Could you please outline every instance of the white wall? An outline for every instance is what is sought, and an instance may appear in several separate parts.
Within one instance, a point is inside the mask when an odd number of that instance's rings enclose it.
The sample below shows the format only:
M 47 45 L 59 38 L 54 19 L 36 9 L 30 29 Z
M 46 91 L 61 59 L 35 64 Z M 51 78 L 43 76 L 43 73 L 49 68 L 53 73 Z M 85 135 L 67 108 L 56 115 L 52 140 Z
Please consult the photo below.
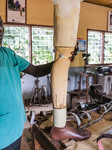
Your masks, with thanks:
M 23 99 L 31 99 L 32 94 L 35 87 L 35 82 L 37 78 L 34 77 L 30 75 L 26 74 L 22 76 L 24 77 L 21 78 L 22 89 L 22 93 Z M 47 76 L 42 77 L 38 78 L 39 82 L 39 88 L 41 88 L 41 86 L 46 85 L 47 87 L 47 93 L 49 94 L 50 93 L 50 89 L 49 84 L 47 78 Z M 48 76 L 50 76 L 49 74 Z

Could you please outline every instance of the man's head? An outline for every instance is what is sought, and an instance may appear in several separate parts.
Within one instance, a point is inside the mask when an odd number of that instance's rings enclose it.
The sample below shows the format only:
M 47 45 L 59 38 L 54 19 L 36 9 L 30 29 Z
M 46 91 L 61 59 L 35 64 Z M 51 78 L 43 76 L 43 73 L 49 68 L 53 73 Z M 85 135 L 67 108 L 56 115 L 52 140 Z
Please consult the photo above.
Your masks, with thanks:
M 0 45 L 2 42 L 4 31 L 3 22 L 1 16 L 0 17 Z

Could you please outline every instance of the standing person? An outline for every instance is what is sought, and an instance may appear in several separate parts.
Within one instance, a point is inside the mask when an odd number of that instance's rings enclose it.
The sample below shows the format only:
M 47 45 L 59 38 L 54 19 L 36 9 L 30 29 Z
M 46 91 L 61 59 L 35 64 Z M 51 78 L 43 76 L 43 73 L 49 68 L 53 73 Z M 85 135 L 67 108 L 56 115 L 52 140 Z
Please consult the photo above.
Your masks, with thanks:
M 18 0 L 15 2 L 15 4 L 16 10 L 20 10 L 20 4 Z
M 1 17 L 0 18 L 0 150 L 20 150 L 21 137 L 23 132 L 24 126 L 24 124 L 26 120 L 25 112 L 22 98 L 22 94 L 20 78 L 20 72 L 24 72 L 34 76 L 37 77 L 43 76 L 49 74 L 51 71 L 52 66 L 53 62 L 43 65 L 38 66 L 34 66 L 24 59 L 16 54 L 15 53 L 15 52 L 8 48 L 4 47 L 2 47 L 2 42 L 4 30 L 3 23 Z

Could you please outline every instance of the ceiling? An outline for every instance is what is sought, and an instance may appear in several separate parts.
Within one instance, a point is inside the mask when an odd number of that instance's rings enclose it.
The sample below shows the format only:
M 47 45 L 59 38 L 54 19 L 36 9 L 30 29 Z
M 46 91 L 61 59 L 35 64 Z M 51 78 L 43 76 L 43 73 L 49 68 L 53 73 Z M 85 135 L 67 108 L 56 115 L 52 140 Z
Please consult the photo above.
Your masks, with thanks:
M 90 3 L 104 6 L 112 8 L 112 0 L 84 0 L 84 2 L 86 2 Z

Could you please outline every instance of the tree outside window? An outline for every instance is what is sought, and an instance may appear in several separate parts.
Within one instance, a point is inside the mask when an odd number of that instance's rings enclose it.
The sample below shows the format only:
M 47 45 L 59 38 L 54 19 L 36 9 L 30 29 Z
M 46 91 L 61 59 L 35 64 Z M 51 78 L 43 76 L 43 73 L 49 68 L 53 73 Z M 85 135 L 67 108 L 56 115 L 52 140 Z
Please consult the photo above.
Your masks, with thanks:
M 91 64 L 101 64 L 112 63 L 112 33 L 108 32 L 101 31 L 89 30 L 88 31 L 88 53 L 90 54 L 89 61 L 88 63 Z
M 4 29 L 4 36 L 2 44 L 2 46 L 11 48 L 13 50 L 19 55 L 21 56 L 32 63 L 38 65 L 39 64 L 44 64 L 50 62 L 54 60 L 53 43 L 53 30 L 52 28 L 42 27 L 26 27 L 22 26 L 16 27 L 18 26 L 5 26 Z M 30 35 L 31 32 L 32 37 L 28 36 Z M 31 57 L 33 58 L 30 58 Z M 31 61 L 32 59 L 32 62 Z

